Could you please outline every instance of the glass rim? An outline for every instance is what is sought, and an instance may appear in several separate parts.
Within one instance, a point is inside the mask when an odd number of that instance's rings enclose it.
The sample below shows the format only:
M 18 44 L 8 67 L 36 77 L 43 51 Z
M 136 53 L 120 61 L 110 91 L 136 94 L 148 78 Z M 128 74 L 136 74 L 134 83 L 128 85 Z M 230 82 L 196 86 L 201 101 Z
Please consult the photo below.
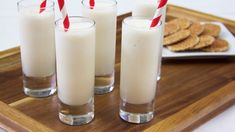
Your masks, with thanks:
M 49 4 L 47 3 L 46 7 L 42 8 L 40 6 L 40 4 L 36 4 L 24 5 L 23 2 L 27 1 L 31 1 L 29 0 L 21 0 L 17 2 L 17 7 L 19 8 L 20 7 L 27 8 L 31 6 L 38 6 L 40 10 L 41 9 L 50 9 L 53 8 L 53 10 L 55 6 L 55 2 L 52 0 L 48 0 L 46 1 L 50 3 Z
M 61 27 L 57 25 L 62 24 L 59 22 L 63 21 L 63 18 L 60 18 L 55 21 L 55 29 L 57 29 L 61 31 L 67 30 L 68 31 L 75 31 L 81 29 L 89 29 L 96 26 L 94 25 L 96 24 L 94 20 L 87 17 L 79 16 L 68 16 L 70 20 L 70 24 L 71 23 L 71 19 L 75 19 L 79 20 L 79 19 L 83 20 L 87 20 L 87 22 L 91 22 L 91 25 L 87 26 L 88 27 L 74 29 L 70 27 L 68 28 L 64 28 L 63 26 Z M 75 22 L 78 23 L 80 22 Z
M 117 1 L 116 0 L 103 0 L 103 1 L 113 2 L 113 4 L 110 5 L 108 5 L 104 7 L 115 7 L 117 5 Z M 86 7 L 86 8 L 90 9 L 90 6 L 85 3 L 86 0 L 81 0 L 81 4 L 82 4 L 82 6 Z M 95 2 L 98 2 L 99 3 L 99 0 L 96 0 Z M 94 7 L 96 7 L 94 6 Z M 95 8 L 94 9 L 95 9 Z
M 155 30 L 161 27 L 162 25 L 162 21 L 160 20 L 158 24 L 159 25 L 157 25 L 154 27 L 145 28 L 132 25 L 127 23 L 126 20 L 133 19 L 146 20 L 150 20 L 151 21 L 153 20 L 148 17 L 140 17 L 130 16 L 125 18 L 124 18 L 122 22 L 124 24 L 129 26 L 133 28 L 140 29 L 144 29 Z

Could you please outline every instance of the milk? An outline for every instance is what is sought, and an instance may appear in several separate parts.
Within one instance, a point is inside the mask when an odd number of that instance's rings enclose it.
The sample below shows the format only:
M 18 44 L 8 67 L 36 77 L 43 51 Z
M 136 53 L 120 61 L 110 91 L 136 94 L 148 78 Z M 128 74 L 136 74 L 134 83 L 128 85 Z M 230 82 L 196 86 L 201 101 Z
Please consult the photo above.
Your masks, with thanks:
M 156 10 L 157 8 L 158 2 L 159 4 L 158 0 L 136 0 L 135 4 L 132 10 L 132 16 L 139 17 L 144 17 L 153 18 Z M 164 6 L 163 9 L 163 15 L 161 20 L 164 20 L 165 21 L 166 6 Z
M 94 91 L 94 87 L 95 65 L 95 29 L 91 22 L 75 23 L 70 22 L 70 28 L 68 32 L 64 32 L 61 26 L 63 24 L 59 24 L 60 28 L 56 27 L 56 47 L 57 69 L 58 93 L 59 99 L 65 104 L 74 106 L 86 104 L 93 99 Z
M 135 4 L 132 10 L 132 16 L 137 17 L 142 17 L 153 18 L 157 8 L 158 3 L 159 5 L 159 0 L 136 0 L 135 3 Z M 166 10 L 167 6 L 162 7 L 163 11 L 161 12 L 163 13 L 161 17 L 161 21 L 163 26 L 163 31 L 164 31 L 166 15 Z M 161 69 L 160 67 L 161 63 L 159 63 L 159 65 L 158 74 L 159 74 L 157 79 L 159 80 L 160 79 Z M 162 52 L 162 49 L 159 51 Z M 162 42 L 163 44 L 163 40 L 162 38 Z M 162 37 L 163 39 L 163 36 Z
M 49 76 L 55 73 L 55 51 L 54 22 L 54 15 L 53 11 L 50 12 L 46 11 L 42 12 L 44 13 L 39 14 L 39 9 L 35 7 L 33 8 L 28 8 L 20 11 L 19 14 L 19 25 L 20 29 L 19 32 L 20 36 L 21 56 L 23 71 L 26 76 L 35 77 L 44 77 Z
M 121 99 L 126 102 L 132 104 L 145 104 L 150 102 L 155 98 L 156 84 L 157 73 L 159 66 L 160 60 L 160 56 L 161 41 L 162 31 L 161 27 L 150 29 L 150 25 L 151 21 L 146 19 L 136 19 L 128 18 L 124 20 L 122 27 L 122 42 L 121 65 L 121 76 L 120 89 Z
M 115 58 L 115 52 L 116 32 L 116 12 L 117 14 L 116 6 L 111 2 L 102 2 L 96 1 L 94 10 L 89 8 L 84 5 L 82 11 L 83 15 L 92 19 L 95 20 L 96 24 L 96 44 L 95 73 L 96 76 L 108 75 L 112 74 L 114 70 Z

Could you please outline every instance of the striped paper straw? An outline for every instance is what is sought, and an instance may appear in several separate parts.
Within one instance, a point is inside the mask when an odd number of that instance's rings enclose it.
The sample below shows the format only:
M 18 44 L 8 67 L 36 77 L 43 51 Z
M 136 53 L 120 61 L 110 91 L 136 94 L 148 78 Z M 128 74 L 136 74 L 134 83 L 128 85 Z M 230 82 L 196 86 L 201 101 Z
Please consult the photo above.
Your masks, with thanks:
M 151 28 L 156 26 L 156 24 L 157 26 L 161 18 L 163 11 L 163 7 L 167 4 L 167 0 L 160 0 L 160 2 L 157 7 L 157 9 L 153 18 L 150 26 Z
M 64 0 L 58 0 L 58 3 L 61 14 L 62 12 L 63 21 L 64 31 L 67 32 L 69 28 L 70 24 L 69 18 L 67 12 Z
M 95 0 L 89 0 L 90 8 L 91 9 L 93 9 L 95 5 Z
M 46 8 L 46 6 L 47 0 L 43 0 L 40 5 L 40 9 L 39 13 L 42 13 Z

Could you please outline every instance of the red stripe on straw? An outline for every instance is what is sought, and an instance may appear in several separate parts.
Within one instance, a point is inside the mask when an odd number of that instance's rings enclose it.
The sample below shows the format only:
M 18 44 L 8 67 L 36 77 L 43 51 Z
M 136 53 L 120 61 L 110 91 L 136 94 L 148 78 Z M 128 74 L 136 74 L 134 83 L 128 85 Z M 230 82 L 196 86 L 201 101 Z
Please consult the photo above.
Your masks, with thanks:
M 161 15 L 153 19 L 150 27 L 155 27 L 159 22 L 161 18 Z
M 89 0 L 90 8 L 91 9 L 93 9 L 95 5 L 95 0 Z
M 66 31 L 67 31 L 70 25 L 70 24 L 69 20 L 68 15 L 67 15 L 64 20 L 63 22 L 65 30 Z
M 157 7 L 157 9 L 151 23 L 150 28 L 157 26 L 161 18 L 164 6 L 167 4 L 167 0 L 160 0 L 160 2 Z
M 64 0 L 58 0 L 58 2 L 59 8 L 62 14 L 63 20 L 64 31 L 67 32 L 70 26 L 70 22 L 69 19 L 65 5 Z
M 39 13 L 42 13 L 46 8 L 46 6 L 47 0 L 44 0 L 40 5 L 40 9 Z
M 168 0 L 160 0 L 160 2 L 157 8 L 161 8 L 166 5 L 167 1 Z
M 58 0 L 58 3 L 60 11 L 63 9 L 64 5 L 64 0 Z

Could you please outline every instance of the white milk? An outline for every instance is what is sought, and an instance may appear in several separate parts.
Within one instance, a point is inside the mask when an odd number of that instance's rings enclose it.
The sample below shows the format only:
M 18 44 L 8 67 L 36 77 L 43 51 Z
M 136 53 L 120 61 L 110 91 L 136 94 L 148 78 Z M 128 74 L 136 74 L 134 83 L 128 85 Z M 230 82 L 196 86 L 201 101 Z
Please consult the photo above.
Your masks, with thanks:
M 94 92 L 94 87 L 95 65 L 95 28 L 91 27 L 93 23 L 86 22 L 82 23 L 70 23 L 70 29 L 67 33 L 56 28 L 56 47 L 57 69 L 58 93 L 58 97 L 64 104 L 76 106 L 74 105 L 82 105 L 87 103 L 93 98 Z
M 124 20 L 122 27 L 122 42 L 121 65 L 121 78 L 120 89 L 121 99 L 126 102 L 133 104 L 143 104 L 151 102 L 155 96 L 156 84 L 157 72 L 160 61 L 159 62 L 160 57 L 161 39 L 162 31 L 161 26 L 153 29 L 149 29 L 151 21 L 144 19 L 136 19 L 128 18 Z
M 136 0 L 135 3 L 135 5 L 132 10 L 132 16 L 137 17 L 142 17 L 153 18 L 157 8 L 158 3 L 159 5 L 159 0 Z M 166 10 L 167 6 L 164 6 L 163 9 L 163 14 L 161 18 L 162 26 L 163 24 L 162 30 L 164 31 L 166 15 Z M 158 75 L 160 78 L 161 68 L 161 63 L 159 63 L 159 67 L 158 71 L 159 75 Z M 163 42 L 163 35 L 162 37 L 162 44 Z M 162 52 L 162 49 L 159 51 Z
M 40 77 L 49 76 L 55 73 L 55 53 L 54 20 L 54 15 L 53 11 L 49 12 L 45 11 L 43 13 L 39 14 L 39 9 L 26 9 L 19 12 L 19 25 L 20 29 L 19 31 L 20 37 L 21 53 L 21 57 L 22 61 L 23 71 L 26 76 L 35 77 Z
M 158 2 L 158 0 L 136 0 L 135 5 L 132 10 L 132 16 L 137 17 L 142 17 L 153 18 L 157 8 Z M 161 21 L 163 22 L 163 26 L 165 24 L 166 12 L 166 6 L 164 6 L 163 9 L 163 14 L 161 18 Z
M 113 5 L 113 3 L 105 3 L 99 2 L 97 1 L 94 9 L 90 9 L 84 5 L 82 11 L 84 16 L 88 17 L 96 21 L 96 49 L 95 68 L 95 72 L 96 76 L 99 75 L 107 75 L 112 74 L 114 70 L 115 58 L 115 52 L 116 32 L 116 13 L 117 13 L 116 9 L 116 5 Z M 114 6 L 109 6 L 112 5 Z

